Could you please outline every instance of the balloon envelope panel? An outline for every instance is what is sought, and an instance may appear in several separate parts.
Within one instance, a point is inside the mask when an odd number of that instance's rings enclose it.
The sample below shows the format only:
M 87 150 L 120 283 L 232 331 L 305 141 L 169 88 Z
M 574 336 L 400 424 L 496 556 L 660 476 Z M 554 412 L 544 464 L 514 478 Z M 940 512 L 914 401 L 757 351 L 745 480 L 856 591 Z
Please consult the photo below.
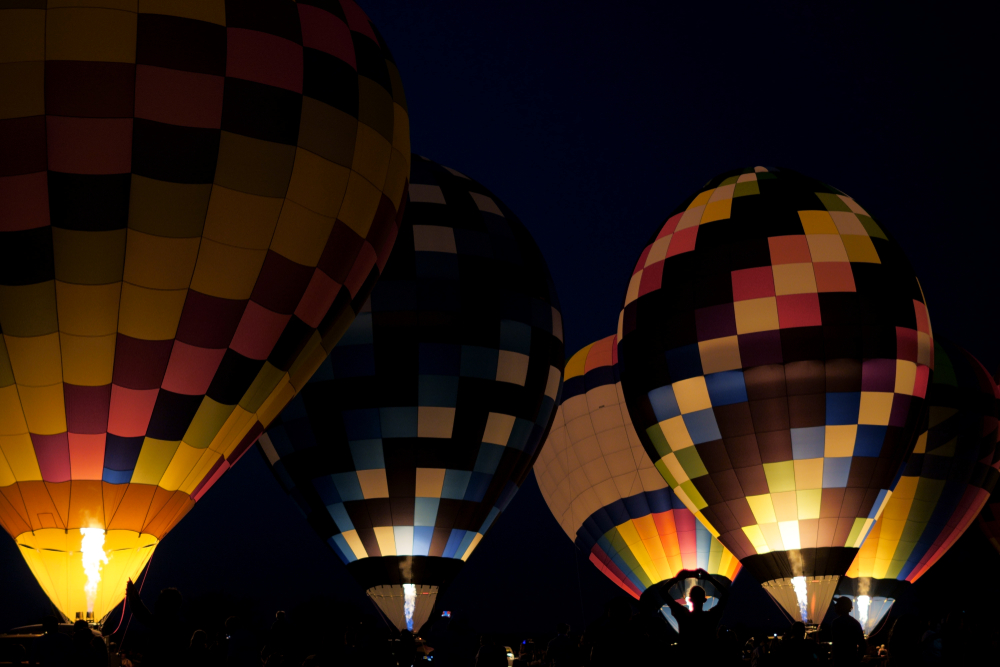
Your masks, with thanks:
M 339 2 L 158 2 L 122 10 L 120 2 L 34 9 L 38 2 L 0 11 L 0 380 L 0 523 L 15 538 L 31 531 L 96 527 L 160 539 L 247 448 L 321 363 L 363 303 L 395 240 L 409 169 L 409 136 L 405 98 L 392 57 L 363 12 L 350 0 Z M 53 600 L 68 598 L 40 580 Z M 121 587 L 99 599 L 120 600 Z
M 562 399 L 547 441 L 533 467 L 543 498 L 569 537 L 605 575 L 637 599 L 652 584 L 675 577 L 679 571 L 701 569 L 734 580 L 741 565 L 677 498 L 654 467 L 641 445 L 626 411 L 620 387 L 615 336 L 610 336 L 581 349 L 566 363 Z
M 969 352 L 938 338 L 935 342 L 935 368 L 927 396 L 928 412 L 926 430 L 918 437 L 914 450 L 908 457 L 902 475 L 882 514 L 872 529 L 847 573 L 847 577 L 891 578 L 914 582 L 945 553 L 962 534 L 983 508 L 996 481 L 996 471 L 992 467 L 997 439 L 997 385 L 985 369 Z
M 920 287 L 903 253 L 858 203 L 835 189 L 791 171 L 756 168 L 719 175 L 675 211 L 643 250 L 630 281 L 619 323 L 619 357 L 623 389 L 636 430 L 659 471 L 683 501 L 762 582 L 804 575 L 843 575 L 892 490 L 921 419 L 933 348 L 930 323 Z
M 321 368 L 260 442 L 277 478 L 305 512 L 314 529 L 337 552 L 365 588 L 388 584 L 442 585 L 469 556 L 526 476 L 555 412 L 563 361 L 562 325 L 556 295 L 539 249 L 514 214 L 483 186 L 458 173 L 414 155 L 410 199 L 396 245 L 369 303 Z

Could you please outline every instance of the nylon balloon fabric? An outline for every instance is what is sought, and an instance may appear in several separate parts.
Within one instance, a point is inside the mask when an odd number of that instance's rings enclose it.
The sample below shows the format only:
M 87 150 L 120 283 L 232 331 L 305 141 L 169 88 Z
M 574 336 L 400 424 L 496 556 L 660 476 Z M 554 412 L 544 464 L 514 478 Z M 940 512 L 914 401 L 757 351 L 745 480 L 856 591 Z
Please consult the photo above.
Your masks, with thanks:
M 997 472 L 993 465 L 997 440 L 997 401 L 1000 394 L 991 376 L 973 356 L 962 348 L 938 338 L 935 342 L 935 369 L 927 394 L 928 423 L 908 458 L 901 477 L 881 516 L 872 529 L 847 573 L 848 577 L 898 580 L 912 583 L 918 580 L 961 536 L 983 508 L 996 482 Z
M 998 388 L 991 376 L 972 355 L 958 346 L 937 337 L 935 341 L 935 368 L 927 394 L 928 413 L 926 425 L 906 463 L 901 479 L 844 578 L 838 583 L 838 592 L 854 599 L 852 614 L 862 625 L 867 635 L 874 632 L 909 584 L 917 581 L 961 536 L 984 507 L 996 482 Z
M 675 578 L 679 571 L 702 569 L 732 581 L 741 567 L 737 559 L 704 527 L 673 493 L 646 454 L 625 409 L 618 373 L 616 337 L 611 335 L 579 350 L 566 364 L 562 397 L 549 435 L 533 467 L 544 500 L 568 536 L 599 570 L 637 600 L 650 585 Z
M 643 250 L 630 281 L 619 323 L 619 361 L 624 395 L 635 427 L 656 467 L 683 501 L 795 617 L 820 621 L 835 588 L 891 494 L 925 413 L 924 398 L 933 361 L 933 336 L 922 290 L 902 251 L 860 204 L 836 189 L 792 171 L 757 167 L 718 175 L 673 212 Z M 809 576 L 809 603 L 795 592 L 792 577 Z
M 0 330 L 0 523 L 16 540 L 43 589 L 66 616 L 90 610 L 99 618 L 121 600 L 126 579 L 137 575 L 155 545 L 250 445 L 325 358 L 367 297 L 397 235 L 410 161 L 407 106 L 391 54 L 365 15 L 351 0 L 316 3 L 168 0 L 137 3 L 97 0 L 87 3 L 8 2 L 0 13 Z M 97 548 L 107 558 L 96 594 L 85 596 L 81 548 Z M 78 529 L 98 530 L 87 541 Z
M 367 306 L 321 368 L 259 442 L 277 478 L 302 509 L 315 531 L 328 543 L 390 619 L 403 619 L 404 585 L 423 586 L 410 622 L 418 630 L 440 591 L 468 558 L 528 473 L 554 415 L 564 356 L 561 316 L 555 290 L 539 248 L 513 213 L 482 185 L 454 171 L 414 155 L 407 209 L 395 248 Z

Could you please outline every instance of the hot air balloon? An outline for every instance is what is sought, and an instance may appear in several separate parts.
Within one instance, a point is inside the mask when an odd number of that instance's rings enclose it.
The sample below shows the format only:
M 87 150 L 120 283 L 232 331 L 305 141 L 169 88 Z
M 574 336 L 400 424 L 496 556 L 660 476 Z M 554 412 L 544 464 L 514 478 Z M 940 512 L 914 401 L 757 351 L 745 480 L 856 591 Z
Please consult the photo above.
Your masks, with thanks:
M 794 172 L 758 167 L 719 175 L 677 209 L 651 238 L 636 264 L 619 321 L 619 362 L 623 391 L 633 423 L 653 463 L 681 499 L 792 617 L 819 624 L 836 588 L 892 492 L 925 413 L 924 398 L 934 356 L 931 328 L 922 291 L 902 251 L 858 203 L 834 188 Z
M 566 362 L 561 402 L 548 437 L 533 467 L 544 500 L 568 536 L 599 570 L 637 600 L 652 585 L 668 581 L 667 589 L 677 587 L 672 596 L 682 600 L 695 581 L 673 582 L 680 571 L 701 568 L 730 584 L 740 569 L 739 561 L 711 534 L 679 500 L 650 461 L 625 410 L 618 373 L 616 336 L 610 336 L 584 347 Z M 666 617 L 677 630 L 673 615 L 660 603 Z
M 894 601 L 908 585 L 917 581 L 960 537 L 983 508 L 996 481 L 996 471 L 992 466 L 998 434 L 997 400 L 1000 392 L 990 375 L 972 355 L 954 344 L 935 338 L 934 368 L 927 394 L 927 423 L 906 463 L 895 489 L 838 588 L 838 592 L 854 599 L 853 615 L 861 623 L 866 634 L 871 634 L 886 616 Z
M 259 441 L 277 479 L 302 509 L 314 530 L 328 543 L 389 620 L 401 629 L 419 629 L 430 615 L 437 598 L 475 548 L 526 477 L 554 414 L 564 356 L 561 316 L 554 287 L 539 248 L 513 213 L 482 185 L 453 170 L 414 155 L 406 215 L 389 262 L 366 307 L 313 378 Z
M 137 576 L 160 540 L 243 453 L 319 365 L 361 307 L 390 250 L 398 228 L 409 169 L 408 119 L 398 72 L 378 33 L 354 2 L 272 2 L 170 1 L 131 3 L 99 1 L 84 3 L 7 3 L 0 13 L 0 459 L 0 523 L 13 538 L 43 589 L 63 614 L 103 617 L 122 599 L 127 578 Z

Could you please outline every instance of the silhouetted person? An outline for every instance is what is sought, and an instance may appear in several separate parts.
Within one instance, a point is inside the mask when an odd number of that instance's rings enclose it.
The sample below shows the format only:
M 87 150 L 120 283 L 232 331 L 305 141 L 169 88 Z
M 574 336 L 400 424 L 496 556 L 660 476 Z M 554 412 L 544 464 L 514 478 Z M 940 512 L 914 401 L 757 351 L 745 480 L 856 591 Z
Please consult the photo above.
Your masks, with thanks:
M 700 585 L 693 586 L 688 593 L 691 609 L 666 596 L 666 602 L 679 626 L 679 644 L 683 655 L 693 660 L 699 657 L 714 656 L 716 648 L 715 639 L 716 629 L 721 619 L 729 593 L 722 585 L 703 569 L 699 569 L 693 572 L 685 570 L 678 573 L 676 578 L 679 582 L 689 578 L 702 579 L 713 584 L 718 592 L 718 603 L 708 611 L 703 608 L 707 600 L 706 591 Z
M 809 667 L 819 664 L 818 647 L 816 643 L 805 638 L 805 626 L 801 621 L 793 622 L 791 627 L 777 648 L 777 664 L 783 667 Z
M 73 643 L 71 638 L 59 632 L 59 621 L 53 616 L 46 616 L 42 621 L 43 634 L 38 643 L 37 660 L 38 664 L 44 667 L 64 667 L 68 665 L 72 654 Z
M 845 667 L 859 664 L 867 649 L 867 644 L 862 627 L 858 621 L 849 615 L 853 608 L 852 600 L 845 596 L 841 596 L 834 601 L 834 608 L 837 616 L 831 624 L 832 648 L 832 655 L 834 667 Z
M 184 621 L 182 614 L 183 599 L 177 588 L 166 588 L 160 592 L 152 612 L 145 606 L 134 583 L 129 579 L 126 588 L 127 601 L 136 619 L 151 631 L 152 639 L 147 652 L 147 664 L 153 667 L 175 667 L 183 663 L 188 649 L 191 635 Z
M 632 633 L 631 620 L 633 612 L 628 598 L 619 597 L 610 601 L 606 608 L 605 616 L 594 624 L 588 631 L 591 646 L 590 665 L 606 667 L 630 666 L 632 646 L 629 641 Z
M 226 667 L 260 667 L 261 663 L 260 657 L 255 648 L 252 635 L 244 626 L 238 617 L 232 616 L 227 619 L 225 623 L 227 642 Z
M 198 629 L 192 634 L 188 651 L 188 661 L 187 663 L 189 667 L 207 667 L 212 664 L 212 658 L 209 646 L 209 639 L 208 635 L 204 630 Z
M 407 630 L 400 631 L 396 654 L 400 665 L 408 666 L 416 663 L 416 644 L 413 633 Z
M 285 611 L 278 611 L 275 615 L 275 619 L 268 633 L 267 641 L 262 652 L 263 657 L 266 659 L 273 655 L 282 656 L 286 656 L 290 649 L 290 626 Z
M 27 649 L 19 643 L 9 647 L 9 660 L 11 665 L 28 665 L 29 663 Z
M 345 631 L 343 645 L 340 655 L 341 663 L 347 667 L 352 667 L 359 666 L 364 664 L 364 657 L 360 643 L 359 633 L 356 628 L 351 627 Z
M 495 637 L 485 635 L 480 638 L 480 647 L 476 655 L 475 667 L 507 667 L 507 657 L 505 648 L 497 642 Z
M 563 623 L 558 626 L 556 637 L 549 641 L 546 650 L 546 660 L 550 662 L 553 667 L 567 667 L 571 662 L 575 655 L 575 643 L 569 635 L 571 625 Z
M 911 614 L 906 614 L 896 620 L 890 631 L 887 644 L 888 654 L 888 667 L 906 667 L 910 665 L 918 665 L 921 660 L 921 638 L 925 624 L 917 617 Z
M 109 660 L 109 655 L 107 645 L 102 637 L 94 636 L 91 639 L 91 643 L 93 663 L 96 667 L 107 667 Z
M 72 655 L 71 664 L 75 667 L 92 667 L 94 663 L 92 645 L 93 634 L 88 624 L 85 620 L 78 620 L 73 624 L 72 645 Z
M 742 649 L 737 634 L 732 630 L 723 626 L 719 626 L 716 631 L 716 663 L 721 667 L 743 667 L 743 662 Z

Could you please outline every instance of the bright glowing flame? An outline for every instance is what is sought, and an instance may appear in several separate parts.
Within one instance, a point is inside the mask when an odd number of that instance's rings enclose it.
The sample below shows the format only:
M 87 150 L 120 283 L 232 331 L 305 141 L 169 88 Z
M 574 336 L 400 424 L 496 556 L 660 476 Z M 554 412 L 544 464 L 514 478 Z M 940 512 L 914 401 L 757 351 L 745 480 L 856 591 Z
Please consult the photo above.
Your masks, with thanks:
M 685 598 L 687 609 L 692 612 L 694 611 L 694 606 L 689 596 Z
M 805 576 L 799 576 L 791 578 L 791 582 L 796 596 L 802 622 L 807 624 L 808 620 L 808 594 Z
M 108 558 L 103 548 L 105 540 L 105 531 L 100 528 L 81 528 L 82 540 L 81 544 L 82 562 L 87 581 L 84 587 L 87 603 L 87 612 L 93 612 L 96 599 L 98 586 L 101 580 L 101 570 L 102 564 L 108 564 Z
M 416 594 L 416 586 L 413 584 L 403 584 L 404 596 L 404 613 L 408 632 L 409 631 L 413 632 L 413 616 L 415 608 Z
M 869 616 L 869 610 L 871 603 L 871 597 L 867 595 L 859 595 L 857 598 L 857 602 L 859 618 L 860 623 L 862 627 L 867 629 L 867 625 Z

